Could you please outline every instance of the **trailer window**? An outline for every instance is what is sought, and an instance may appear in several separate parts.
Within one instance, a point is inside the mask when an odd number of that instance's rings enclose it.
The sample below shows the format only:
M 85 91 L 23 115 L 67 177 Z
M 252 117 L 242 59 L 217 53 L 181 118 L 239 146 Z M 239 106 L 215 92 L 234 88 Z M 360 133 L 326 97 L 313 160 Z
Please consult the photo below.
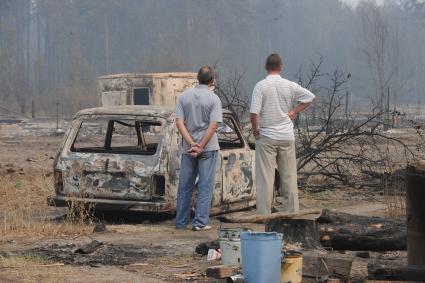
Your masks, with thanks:
M 101 119 L 97 120 L 91 120 L 83 121 L 72 146 L 71 151 L 78 152 L 108 153 L 117 154 L 135 154 L 152 155 L 156 153 L 158 145 L 162 137 L 162 126 L 160 122 L 146 121 L 141 120 L 121 119 L 112 120 L 106 119 Z
M 133 104 L 136 105 L 149 105 L 150 88 L 137 88 L 133 90 Z

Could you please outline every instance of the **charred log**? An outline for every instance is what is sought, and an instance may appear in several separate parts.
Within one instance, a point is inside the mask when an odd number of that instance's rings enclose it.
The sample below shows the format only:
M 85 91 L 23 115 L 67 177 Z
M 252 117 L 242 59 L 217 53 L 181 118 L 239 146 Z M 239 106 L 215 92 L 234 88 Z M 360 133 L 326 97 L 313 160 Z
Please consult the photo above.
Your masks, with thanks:
M 400 261 L 380 261 L 378 262 L 372 262 L 368 264 L 368 279 L 377 280 L 404 280 L 421 281 L 425 280 L 425 266 L 408 266 L 404 263 Z
M 402 221 L 391 220 L 375 217 L 360 216 L 326 210 L 324 210 L 318 221 L 320 225 L 320 241 L 323 246 L 327 247 L 331 247 L 336 250 L 371 251 L 382 251 L 403 250 L 407 250 L 407 239 L 406 224 Z

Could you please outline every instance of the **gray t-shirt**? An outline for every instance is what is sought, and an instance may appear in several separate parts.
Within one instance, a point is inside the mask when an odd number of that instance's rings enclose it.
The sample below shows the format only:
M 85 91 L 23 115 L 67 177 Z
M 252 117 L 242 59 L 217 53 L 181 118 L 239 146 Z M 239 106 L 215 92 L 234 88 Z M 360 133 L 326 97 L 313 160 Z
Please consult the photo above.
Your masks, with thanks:
M 222 116 L 222 108 L 220 99 L 216 94 L 209 90 L 207 85 L 199 85 L 191 89 L 183 92 L 178 99 L 176 110 L 176 118 L 182 118 L 187 129 L 196 143 L 199 143 L 202 139 L 211 122 L 216 122 L 220 123 L 223 121 Z M 208 151 L 219 150 L 219 146 L 217 134 L 215 133 L 204 149 L 204 151 Z M 183 153 L 187 152 L 189 146 L 183 138 Z

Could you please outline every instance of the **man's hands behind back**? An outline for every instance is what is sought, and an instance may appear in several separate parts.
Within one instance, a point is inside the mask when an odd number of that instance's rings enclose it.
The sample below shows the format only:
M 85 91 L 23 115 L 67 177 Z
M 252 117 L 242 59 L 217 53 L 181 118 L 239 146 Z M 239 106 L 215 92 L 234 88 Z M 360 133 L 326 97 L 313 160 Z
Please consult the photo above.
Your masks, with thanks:
M 190 149 L 187 151 L 192 158 L 196 158 L 202 154 L 203 150 L 203 149 L 200 144 L 195 143 L 190 145 Z

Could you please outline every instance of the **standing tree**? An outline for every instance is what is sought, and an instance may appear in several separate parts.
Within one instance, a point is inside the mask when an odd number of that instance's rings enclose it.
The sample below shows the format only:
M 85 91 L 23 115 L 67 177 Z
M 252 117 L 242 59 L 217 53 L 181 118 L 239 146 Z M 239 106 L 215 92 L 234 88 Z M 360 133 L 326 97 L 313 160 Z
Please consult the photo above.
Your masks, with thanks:
M 385 111 L 385 98 L 391 81 L 399 70 L 398 61 L 399 55 L 397 34 L 392 31 L 384 13 L 386 11 L 385 7 L 380 6 L 375 2 L 360 2 L 358 9 L 360 16 L 362 25 L 363 37 L 363 42 L 360 48 L 364 54 L 376 88 L 376 97 L 375 104 L 380 113 Z
M 239 125 L 243 125 L 241 123 L 247 116 L 250 106 L 249 99 L 246 95 L 245 91 L 243 87 L 243 82 L 244 74 L 239 74 L 235 72 L 230 76 L 225 79 L 217 78 L 216 84 L 215 91 L 220 98 L 222 102 L 222 107 L 231 111 L 234 115 Z

